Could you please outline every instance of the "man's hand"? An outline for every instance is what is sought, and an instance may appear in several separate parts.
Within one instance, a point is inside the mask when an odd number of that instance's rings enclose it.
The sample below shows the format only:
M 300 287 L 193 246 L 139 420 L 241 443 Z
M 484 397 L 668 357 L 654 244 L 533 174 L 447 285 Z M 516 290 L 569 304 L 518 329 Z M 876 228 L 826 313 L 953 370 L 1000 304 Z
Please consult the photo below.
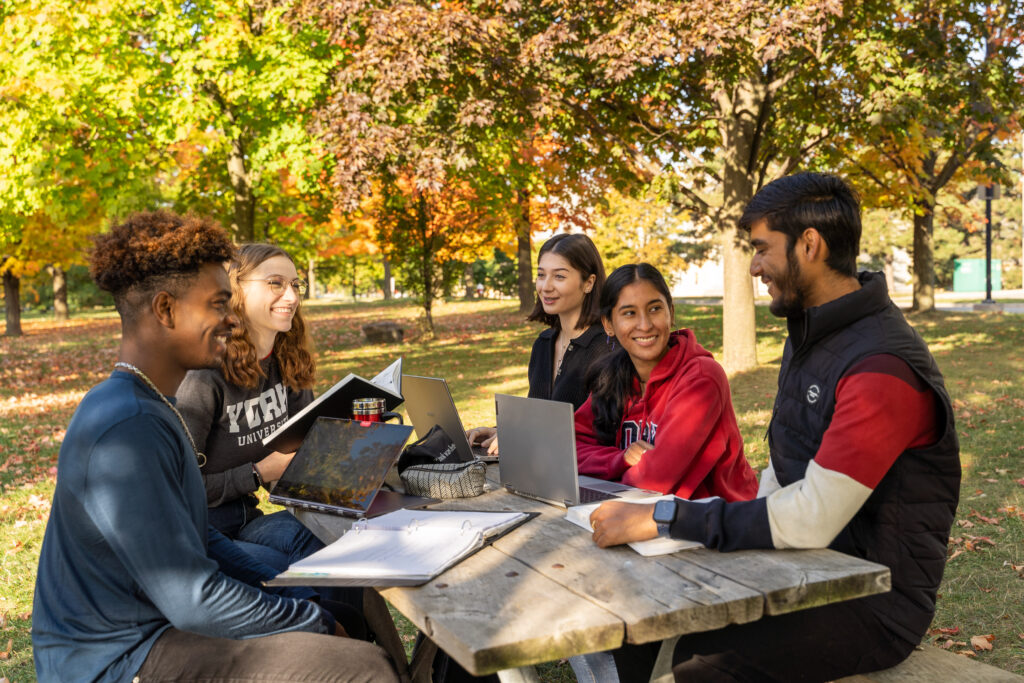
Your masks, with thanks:
M 657 526 L 653 519 L 654 505 L 609 501 L 600 505 L 590 516 L 590 522 L 593 529 L 593 539 L 600 548 L 656 538 L 658 534 Z
M 479 445 L 488 449 L 488 455 L 495 456 L 499 455 L 498 448 L 497 432 L 495 427 L 477 427 L 466 432 L 467 439 L 470 445 Z
M 639 440 L 634 442 L 624 451 L 623 456 L 626 463 L 630 466 L 634 466 L 639 463 L 644 453 L 655 446 L 645 441 Z
M 296 453 L 283 453 L 275 451 L 256 463 L 255 466 L 264 484 L 268 486 L 273 481 L 279 479 Z

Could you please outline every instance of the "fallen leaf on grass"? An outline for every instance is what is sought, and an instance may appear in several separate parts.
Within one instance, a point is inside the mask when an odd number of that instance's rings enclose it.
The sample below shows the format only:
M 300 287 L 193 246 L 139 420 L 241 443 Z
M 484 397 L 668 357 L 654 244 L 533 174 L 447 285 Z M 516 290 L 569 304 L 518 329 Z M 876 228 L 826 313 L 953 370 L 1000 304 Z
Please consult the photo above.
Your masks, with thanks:
M 1019 485 L 1024 486 L 1024 478 L 1023 478 L 1016 480 L 1016 483 Z
M 977 651 L 986 650 L 986 651 L 994 649 L 991 643 L 994 639 L 994 634 L 988 634 L 986 635 L 977 635 L 971 637 L 971 646 Z
M 960 655 L 971 658 L 976 658 L 977 654 L 971 650 L 960 650 L 954 654 Z
M 973 528 L 975 525 L 970 521 L 966 519 L 957 520 L 957 525 L 963 528 Z
M 957 549 L 947 558 L 947 562 L 951 561 L 954 559 L 958 556 L 964 553 L 964 549 Z
M 930 629 L 928 633 L 931 635 L 954 635 L 960 632 L 959 627 L 940 627 L 938 628 Z
M 969 516 L 977 519 L 985 523 L 995 525 L 999 523 L 1002 520 L 998 518 L 987 517 L 982 515 L 975 510 L 972 510 Z
M 13 639 L 8 639 L 7 644 L 5 650 L 0 651 L 0 660 L 7 660 L 10 656 L 13 650 Z
M 1024 578 L 1024 564 L 1014 564 L 1009 561 L 1004 561 L 1003 565 L 1004 567 L 1009 566 L 1012 570 L 1016 572 L 1020 578 Z

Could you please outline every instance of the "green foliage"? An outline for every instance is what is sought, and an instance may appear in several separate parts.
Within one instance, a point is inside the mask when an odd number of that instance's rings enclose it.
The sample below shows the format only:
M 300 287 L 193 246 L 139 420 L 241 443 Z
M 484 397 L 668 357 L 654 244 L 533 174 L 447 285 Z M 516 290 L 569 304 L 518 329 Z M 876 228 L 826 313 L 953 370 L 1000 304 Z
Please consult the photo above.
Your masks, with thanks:
M 473 282 L 483 286 L 486 292 L 494 292 L 506 296 L 514 296 L 517 292 L 517 264 L 505 254 L 502 250 L 495 248 L 493 252 L 493 257 L 487 260 L 479 259 L 472 264 Z
M 597 222 L 593 238 L 602 256 L 606 271 L 610 272 L 620 265 L 645 261 L 657 267 L 671 284 L 676 272 L 692 264 L 699 264 L 707 258 L 712 246 L 710 235 L 700 235 L 697 230 L 688 230 L 687 214 L 676 209 L 667 201 L 650 192 L 638 197 L 632 197 L 613 191 L 608 196 L 607 207 Z

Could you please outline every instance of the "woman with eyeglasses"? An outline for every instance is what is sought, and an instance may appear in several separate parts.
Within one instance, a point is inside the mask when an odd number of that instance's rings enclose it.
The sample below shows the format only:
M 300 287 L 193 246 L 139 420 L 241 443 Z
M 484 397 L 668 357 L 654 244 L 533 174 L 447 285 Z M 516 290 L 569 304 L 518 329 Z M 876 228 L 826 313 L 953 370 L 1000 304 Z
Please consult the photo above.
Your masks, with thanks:
M 210 524 L 242 546 L 251 555 L 278 570 L 322 547 L 322 543 L 289 513 L 281 512 L 265 515 L 258 507 L 257 490 L 280 477 L 295 453 L 280 453 L 262 445 L 263 439 L 312 401 L 315 364 L 301 311 L 301 299 L 307 288 L 290 257 L 281 248 L 267 244 L 244 244 L 228 270 L 232 290 L 231 305 L 241 324 L 232 331 L 221 368 L 189 371 L 177 392 L 177 404 L 198 446 L 207 459 L 201 471 L 205 483 Z

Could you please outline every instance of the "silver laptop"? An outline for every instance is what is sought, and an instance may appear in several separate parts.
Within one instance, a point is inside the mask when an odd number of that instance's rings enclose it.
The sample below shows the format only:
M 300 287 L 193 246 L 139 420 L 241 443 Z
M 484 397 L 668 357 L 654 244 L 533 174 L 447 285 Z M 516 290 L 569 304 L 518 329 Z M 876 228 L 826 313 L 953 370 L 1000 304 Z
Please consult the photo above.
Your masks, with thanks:
M 453 440 L 461 461 L 466 462 L 476 457 L 486 462 L 497 461 L 496 457 L 488 455 L 486 448 L 471 445 L 465 435 L 464 428 L 445 380 L 438 378 L 402 375 L 402 392 L 405 403 L 404 407 L 416 432 L 418 438 L 423 438 L 434 425 L 439 425 Z
M 318 417 L 297 452 L 271 492 L 269 500 L 276 504 L 351 517 L 372 517 L 404 507 L 418 507 L 439 501 L 435 500 L 380 490 L 386 474 L 398 458 L 412 431 L 412 427 L 381 422 L 359 422 L 343 419 Z
M 500 481 L 505 488 L 515 494 L 564 507 L 624 496 L 640 490 L 627 485 L 578 475 L 572 404 L 533 398 L 496 394 L 497 429 L 500 448 Z

